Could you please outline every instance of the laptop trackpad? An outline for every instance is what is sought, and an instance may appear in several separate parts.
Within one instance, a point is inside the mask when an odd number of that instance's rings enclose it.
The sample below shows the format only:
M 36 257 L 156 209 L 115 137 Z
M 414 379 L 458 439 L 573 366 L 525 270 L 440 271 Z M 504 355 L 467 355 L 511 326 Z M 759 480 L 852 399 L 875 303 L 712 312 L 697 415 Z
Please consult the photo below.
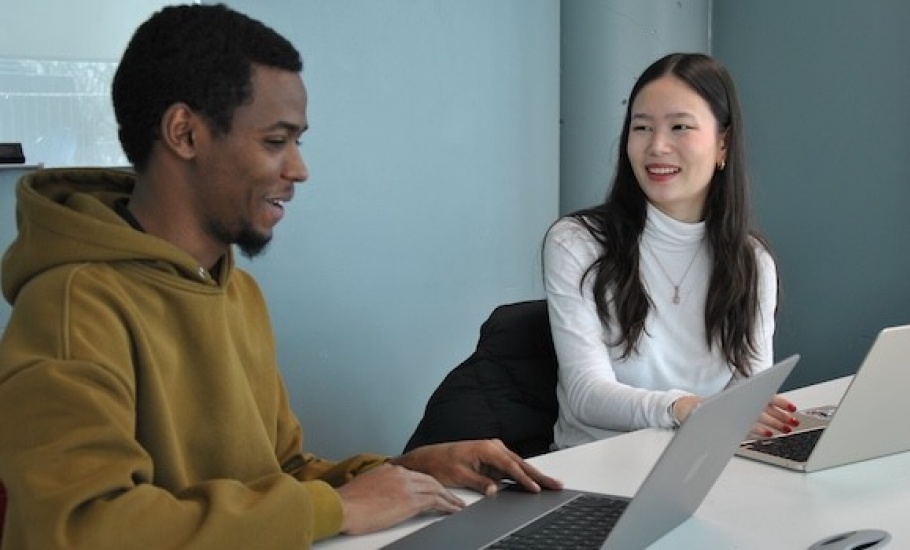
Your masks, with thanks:
M 392 543 L 384 548 L 399 550 L 414 549 L 426 550 L 438 545 L 440 540 L 446 540 L 450 548 L 479 548 L 526 524 L 579 494 L 579 492 L 567 489 L 556 491 L 545 490 L 538 493 L 530 493 L 525 491 L 512 489 L 504 489 L 493 495 L 482 498 L 464 509 L 418 530 Z

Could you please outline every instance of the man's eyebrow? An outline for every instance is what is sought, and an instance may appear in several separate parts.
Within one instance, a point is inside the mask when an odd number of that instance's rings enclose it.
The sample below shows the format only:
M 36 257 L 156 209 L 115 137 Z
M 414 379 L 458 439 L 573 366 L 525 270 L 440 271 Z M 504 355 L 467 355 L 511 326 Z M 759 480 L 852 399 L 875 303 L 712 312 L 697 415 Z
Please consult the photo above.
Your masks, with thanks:
M 310 127 L 307 125 L 301 126 L 297 124 L 291 122 L 283 121 L 278 121 L 265 129 L 269 131 L 274 130 L 284 130 L 290 133 L 295 134 L 301 134 L 306 131 Z

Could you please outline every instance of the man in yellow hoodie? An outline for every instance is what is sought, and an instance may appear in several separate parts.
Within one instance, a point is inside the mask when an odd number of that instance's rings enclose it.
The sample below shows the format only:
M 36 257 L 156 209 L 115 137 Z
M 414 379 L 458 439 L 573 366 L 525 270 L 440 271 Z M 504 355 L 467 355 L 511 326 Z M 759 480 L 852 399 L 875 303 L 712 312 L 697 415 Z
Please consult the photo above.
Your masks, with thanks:
M 0 345 L 0 479 L 9 493 L 2 547 L 16 549 L 301 548 L 338 533 L 364 533 L 381 529 L 425 511 L 455 512 L 464 504 L 445 487 L 466 487 L 489 493 L 500 478 L 511 478 L 533 491 L 560 488 L 559 482 L 539 472 L 495 440 L 429 445 L 394 458 L 362 454 L 337 463 L 304 452 L 301 426 L 293 414 L 276 361 L 275 344 L 263 296 L 252 278 L 234 265 L 233 246 L 251 257 L 264 250 L 297 184 L 309 177 L 297 143 L 308 124 L 299 53 L 287 40 L 259 22 L 218 4 L 165 7 L 137 29 L 123 56 L 112 89 L 120 141 L 136 172 L 94 169 L 47 169 L 25 176 L 17 188 L 18 236 L 2 259 L 2 290 L 14 309 Z

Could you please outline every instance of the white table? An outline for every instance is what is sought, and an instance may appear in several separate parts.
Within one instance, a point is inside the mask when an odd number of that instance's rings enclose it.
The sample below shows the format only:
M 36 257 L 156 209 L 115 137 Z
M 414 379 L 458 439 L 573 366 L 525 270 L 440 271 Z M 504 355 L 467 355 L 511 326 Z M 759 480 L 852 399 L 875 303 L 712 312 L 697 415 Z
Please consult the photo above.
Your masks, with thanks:
M 866 528 L 882 529 L 893 535 L 889 548 L 910 548 L 910 452 L 807 474 L 794 472 L 736 457 L 732 459 L 694 516 L 653 544 L 651 549 L 805 549 L 823 537 L 844 531 Z M 647 429 L 536 457 L 529 461 L 549 474 L 562 480 L 568 488 L 599 491 L 630 496 L 634 494 L 672 436 L 670 430 Z M 320 549 L 362 550 L 379 548 L 436 519 L 418 518 L 382 532 L 364 536 L 339 536 L 315 545 Z M 852 378 L 845 377 L 786 393 L 800 408 L 836 404 Z M 460 490 L 458 494 L 473 503 L 480 497 L 475 493 Z

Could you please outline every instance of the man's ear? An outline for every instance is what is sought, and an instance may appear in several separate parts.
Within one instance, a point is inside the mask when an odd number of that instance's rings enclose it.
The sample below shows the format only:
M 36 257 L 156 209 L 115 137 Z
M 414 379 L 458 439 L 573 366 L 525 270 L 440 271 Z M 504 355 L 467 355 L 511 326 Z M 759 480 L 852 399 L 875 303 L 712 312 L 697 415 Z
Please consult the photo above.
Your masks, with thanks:
M 196 137 L 200 130 L 199 126 L 201 120 L 190 107 L 183 103 L 175 103 L 166 110 L 162 118 L 160 130 L 162 145 L 181 158 L 188 160 L 196 157 Z

